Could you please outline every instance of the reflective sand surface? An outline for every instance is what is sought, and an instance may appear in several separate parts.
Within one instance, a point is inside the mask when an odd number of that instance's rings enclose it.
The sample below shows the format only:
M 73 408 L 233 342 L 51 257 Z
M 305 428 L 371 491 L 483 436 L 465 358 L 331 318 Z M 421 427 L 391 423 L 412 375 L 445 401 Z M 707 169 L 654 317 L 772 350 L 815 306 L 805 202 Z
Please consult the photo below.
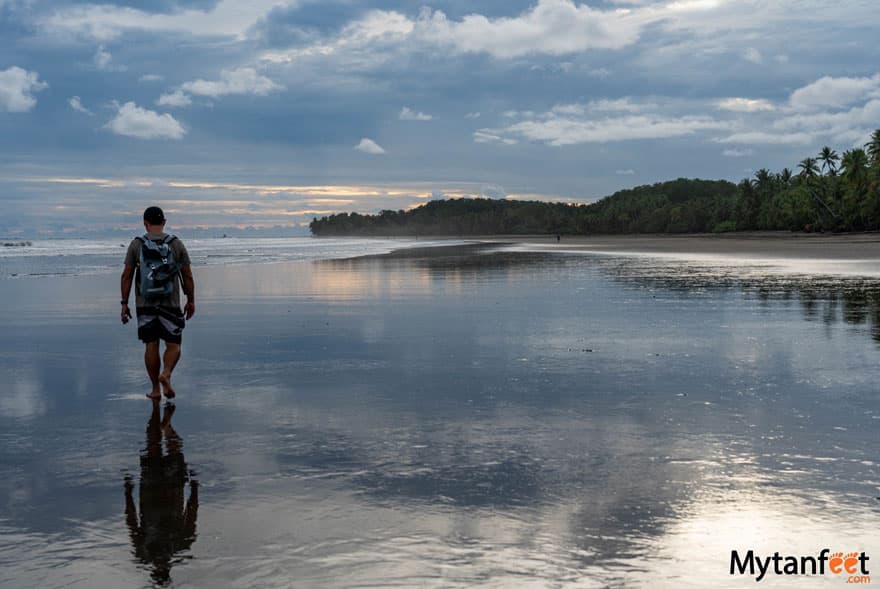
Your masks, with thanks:
M 133 328 L 118 325 L 115 275 L 2 281 L 0 365 L 6 386 L 0 406 L 0 586 L 141 587 L 145 586 L 316 587 L 411 586 L 437 587 L 750 586 L 752 578 L 729 575 L 730 550 L 815 556 L 822 548 L 880 556 L 880 460 L 879 456 L 880 284 L 873 279 L 797 276 L 764 268 L 664 259 L 459 250 L 453 255 L 200 268 L 198 318 L 186 329 L 174 419 L 153 413 Z M 760 585 L 846 584 L 839 576 L 809 579 L 769 576 Z

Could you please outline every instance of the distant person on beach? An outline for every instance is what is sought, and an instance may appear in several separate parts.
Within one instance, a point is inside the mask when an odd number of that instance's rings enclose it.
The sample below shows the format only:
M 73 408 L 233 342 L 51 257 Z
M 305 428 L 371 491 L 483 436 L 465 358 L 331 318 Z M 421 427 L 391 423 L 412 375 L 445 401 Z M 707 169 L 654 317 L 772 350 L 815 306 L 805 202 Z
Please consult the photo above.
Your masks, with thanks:
M 171 375 L 180 357 L 182 333 L 186 321 L 192 318 L 195 313 L 195 288 L 189 255 L 185 246 L 178 237 L 164 233 L 166 221 L 162 208 L 151 206 L 144 211 L 143 218 L 146 234 L 133 239 L 127 251 L 121 278 L 121 320 L 125 325 L 132 317 L 128 301 L 133 280 L 135 284 L 138 337 L 146 345 L 144 358 L 147 372 L 152 384 L 152 391 L 145 396 L 152 399 L 159 399 L 163 393 L 169 399 L 175 397 L 175 391 L 171 383 Z M 181 287 L 188 301 L 182 309 L 180 303 Z M 165 340 L 165 352 L 160 360 L 160 340 Z

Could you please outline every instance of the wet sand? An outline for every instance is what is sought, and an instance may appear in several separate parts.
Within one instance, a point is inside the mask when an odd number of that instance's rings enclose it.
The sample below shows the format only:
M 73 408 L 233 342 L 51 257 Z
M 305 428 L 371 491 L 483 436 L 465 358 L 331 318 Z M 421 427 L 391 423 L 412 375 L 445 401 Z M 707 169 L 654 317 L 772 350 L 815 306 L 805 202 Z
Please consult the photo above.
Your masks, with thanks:
M 444 257 L 458 260 L 466 257 L 480 254 L 516 244 L 516 240 L 508 240 L 488 241 L 480 240 L 461 244 L 449 245 L 437 245 L 421 247 L 404 247 L 385 253 L 364 255 L 349 259 L 367 260 L 380 259 L 399 259 L 432 258 Z
M 521 236 L 478 236 L 467 238 L 467 243 L 459 243 L 464 238 L 451 236 L 444 238 L 457 243 L 443 246 L 443 238 L 434 238 L 434 244 L 426 247 L 402 247 L 387 253 L 349 258 L 360 261 L 381 260 L 421 260 L 426 263 L 473 261 L 477 255 L 504 251 L 513 256 L 529 254 L 596 255 L 615 257 L 633 257 L 681 262 L 712 267 L 714 272 L 724 267 L 726 273 L 748 275 L 757 267 L 765 274 L 794 275 L 833 278 L 880 278 L 880 233 L 838 234 L 808 234 L 784 232 L 746 232 L 731 234 L 584 236 L 564 236 L 558 242 L 555 235 Z
M 376 586 L 467 587 L 754 587 L 754 577 L 729 575 L 731 549 L 812 556 L 822 549 L 863 550 L 876 559 L 880 468 L 876 447 L 880 338 L 880 281 L 816 280 L 813 275 L 779 278 L 763 266 L 694 264 L 652 257 L 534 253 L 516 249 L 573 250 L 570 237 L 557 246 L 553 237 L 510 245 L 498 237 L 468 246 L 417 250 L 382 258 L 197 267 L 198 314 L 185 330 L 182 360 L 174 374 L 177 397 L 173 425 L 142 396 L 148 384 L 133 327 L 118 324 L 118 274 L 0 280 L 0 321 L 8 336 L 0 343 L 0 370 L 7 384 L 0 405 L 0 587 L 163 587 L 271 587 L 353 587 Z M 773 576 L 760 585 L 785 586 L 798 581 Z M 605 238 L 617 248 L 636 239 Z
M 479 240 L 494 242 L 513 242 L 522 245 L 543 250 L 557 250 L 618 253 L 673 254 L 703 254 L 747 257 L 752 259 L 771 258 L 835 260 L 880 260 L 880 233 L 836 234 L 809 234 L 785 232 L 750 232 L 730 234 L 658 235 L 588 236 L 563 236 L 558 243 L 555 235 L 545 236 L 489 236 Z

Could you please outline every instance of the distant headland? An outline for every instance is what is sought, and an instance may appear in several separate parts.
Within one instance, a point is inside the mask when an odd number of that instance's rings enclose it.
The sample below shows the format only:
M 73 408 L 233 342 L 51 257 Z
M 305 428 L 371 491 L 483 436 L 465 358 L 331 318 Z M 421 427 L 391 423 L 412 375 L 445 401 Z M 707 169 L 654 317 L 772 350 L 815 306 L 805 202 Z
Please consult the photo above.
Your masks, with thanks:
M 313 219 L 309 227 L 314 236 L 401 236 L 553 234 L 564 235 L 673 233 L 719 233 L 735 231 L 778 230 L 813 232 L 871 231 L 880 229 L 880 132 L 878 128 L 864 147 L 849 149 L 840 154 L 826 146 L 815 157 L 807 157 L 798 164 L 796 172 L 786 168 L 776 173 L 763 168 L 737 184 L 722 180 L 679 179 L 620 191 L 591 204 L 574 204 L 470 198 L 431 201 L 408 211 L 385 210 L 375 215 L 343 213 Z

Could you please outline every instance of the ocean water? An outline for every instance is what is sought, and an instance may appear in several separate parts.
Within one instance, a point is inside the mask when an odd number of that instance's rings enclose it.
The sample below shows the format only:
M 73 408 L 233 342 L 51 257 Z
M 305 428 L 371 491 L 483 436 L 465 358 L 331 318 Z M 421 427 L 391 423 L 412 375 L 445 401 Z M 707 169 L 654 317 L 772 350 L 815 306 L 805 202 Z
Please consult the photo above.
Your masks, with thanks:
M 449 242 L 408 239 L 366 239 L 346 238 L 316 239 L 308 237 L 276 238 L 231 238 L 216 238 L 184 239 L 193 262 L 196 266 L 265 263 L 284 261 L 321 259 L 329 257 L 338 258 L 383 253 L 415 243 L 426 246 Z M 33 276 L 68 276 L 100 273 L 119 270 L 130 240 L 114 239 L 46 239 L 42 240 L 7 240 L 8 246 L 0 246 L 0 279 Z
M 823 549 L 880 558 L 880 435 L 880 283 L 872 277 L 787 273 L 766 266 L 646 257 L 517 251 L 494 246 L 450 249 L 443 253 L 337 260 L 328 255 L 264 264 L 204 264 L 196 267 L 198 314 L 186 328 L 174 409 L 153 405 L 143 397 L 147 384 L 133 327 L 119 325 L 116 275 L 24 277 L 0 281 L 1 361 L 5 390 L 0 398 L 0 585 L 7 587 L 739 587 L 755 585 L 754 576 L 730 575 L 731 551 L 815 557 Z M 829 574 L 807 578 L 768 574 L 760 586 L 845 586 L 847 575 Z

